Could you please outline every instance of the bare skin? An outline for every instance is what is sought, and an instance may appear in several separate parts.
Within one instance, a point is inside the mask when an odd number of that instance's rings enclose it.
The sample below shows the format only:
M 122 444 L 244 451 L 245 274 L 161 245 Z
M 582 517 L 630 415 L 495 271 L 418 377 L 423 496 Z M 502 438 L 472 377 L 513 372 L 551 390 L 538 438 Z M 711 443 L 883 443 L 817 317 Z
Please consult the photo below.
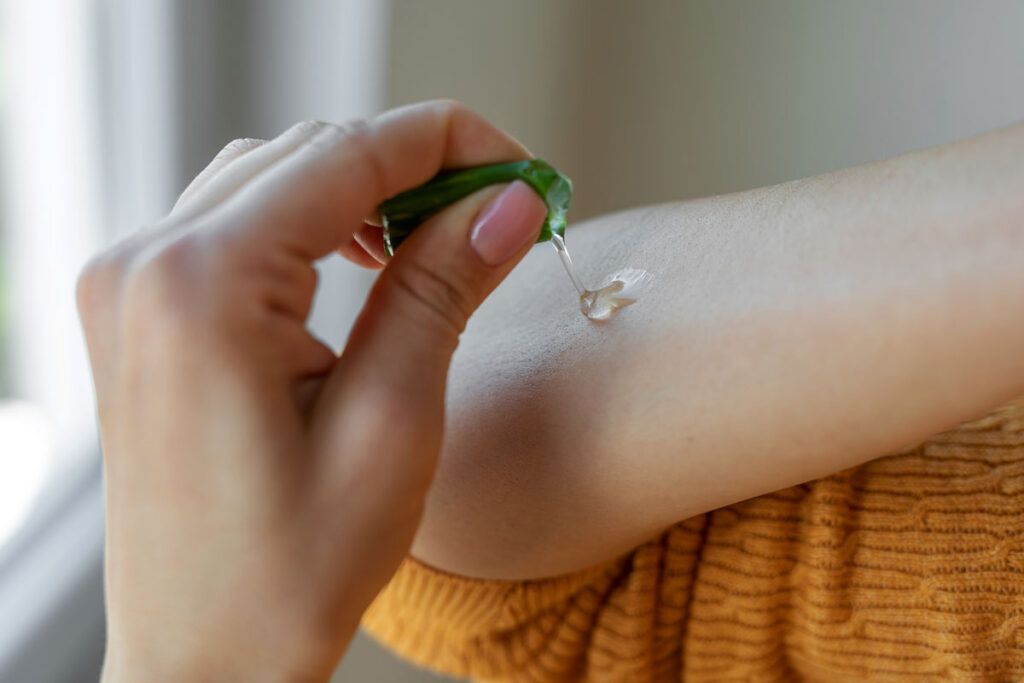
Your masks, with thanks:
M 525 158 L 529 153 L 513 139 L 455 102 L 432 102 L 405 107 L 350 126 L 306 122 L 265 143 L 242 141 L 230 145 L 194 180 L 165 219 L 96 257 L 80 277 L 78 299 L 95 382 L 104 452 L 106 508 L 105 588 L 107 623 L 106 681 L 319 681 L 329 679 L 363 612 L 409 550 L 442 445 L 447 367 L 467 318 L 536 240 L 547 209 L 523 182 L 480 191 L 432 217 L 381 273 L 340 356 L 313 338 L 305 326 L 317 281 L 312 262 L 337 249 L 359 263 L 377 262 L 361 244 L 366 218 L 383 199 L 430 179 L 439 169 Z
M 476 314 L 464 336 L 450 374 L 448 425 L 442 460 L 413 549 L 414 555 L 435 567 L 470 576 L 522 580 L 564 573 L 613 557 L 688 516 L 831 473 L 901 449 L 1024 392 L 1024 124 L 996 133 L 862 167 L 754 191 L 624 212 L 571 228 L 567 243 L 591 280 L 624 266 L 644 267 L 655 277 L 646 297 L 609 324 L 593 324 L 578 314 L 575 296 L 549 245 L 538 245 Z
M 528 157 L 518 142 L 454 102 L 434 102 L 403 108 L 353 126 L 301 124 L 269 142 L 243 141 L 230 146 L 195 180 L 166 219 L 98 256 L 80 277 L 78 299 L 94 376 L 105 457 L 107 649 L 103 680 L 326 680 L 354 632 L 360 615 L 409 551 L 440 568 L 474 576 L 529 578 L 569 571 L 615 555 L 689 515 L 838 470 L 899 448 L 1022 393 L 1024 374 L 1024 268 L 1024 126 L 889 162 L 763 190 L 610 216 L 575 230 L 570 243 L 591 274 L 637 264 L 653 272 L 657 289 L 608 325 L 583 320 L 550 246 L 536 247 L 471 321 L 448 381 L 449 361 L 468 318 L 528 251 L 544 219 L 545 205 L 522 183 L 478 192 L 431 218 L 384 268 L 340 356 L 315 340 L 304 327 L 316 284 L 313 262 L 334 250 L 367 267 L 381 267 L 380 230 L 364 221 L 384 199 L 432 177 L 438 170 Z

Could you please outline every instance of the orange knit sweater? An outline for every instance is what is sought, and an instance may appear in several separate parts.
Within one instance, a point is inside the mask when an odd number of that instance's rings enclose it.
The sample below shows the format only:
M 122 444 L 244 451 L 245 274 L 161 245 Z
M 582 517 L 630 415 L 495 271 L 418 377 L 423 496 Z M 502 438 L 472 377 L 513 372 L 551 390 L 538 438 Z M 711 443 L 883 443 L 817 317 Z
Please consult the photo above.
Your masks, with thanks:
M 487 681 L 787 681 L 1024 680 L 1024 401 L 1018 401 L 974 422 L 934 438 L 914 450 L 683 521 L 626 556 L 574 575 L 529 582 L 480 581 L 451 576 L 408 559 L 368 612 L 364 624 L 373 635 L 410 660 L 446 673 Z

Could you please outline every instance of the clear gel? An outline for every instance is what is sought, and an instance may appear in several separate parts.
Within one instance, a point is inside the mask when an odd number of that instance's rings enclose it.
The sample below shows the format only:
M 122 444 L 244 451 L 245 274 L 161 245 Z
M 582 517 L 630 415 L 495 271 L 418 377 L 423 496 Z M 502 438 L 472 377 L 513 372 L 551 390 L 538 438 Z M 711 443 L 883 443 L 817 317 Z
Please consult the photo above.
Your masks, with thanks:
M 641 269 L 626 269 L 618 271 L 609 278 L 607 283 L 595 290 L 590 290 L 585 287 L 577 272 L 562 236 L 555 234 L 551 240 L 567 273 L 579 295 L 580 309 L 584 316 L 591 320 L 602 321 L 610 319 L 622 309 L 636 302 L 639 290 L 651 279 L 650 274 Z

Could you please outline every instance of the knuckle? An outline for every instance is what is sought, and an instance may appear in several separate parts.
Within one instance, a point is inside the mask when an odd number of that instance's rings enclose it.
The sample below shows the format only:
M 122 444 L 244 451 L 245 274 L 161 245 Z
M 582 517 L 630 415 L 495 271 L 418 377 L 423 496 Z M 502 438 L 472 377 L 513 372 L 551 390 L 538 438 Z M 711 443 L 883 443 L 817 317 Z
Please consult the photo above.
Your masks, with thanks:
M 364 118 L 354 118 L 346 121 L 336 128 L 347 138 L 362 139 L 368 135 L 370 128 L 370 122 Z
M 199 283 L 199 271 L 201 252 L 194 237 L 185 234 L 142 255 L 132 267 L 126 282 L 126 305 L 130 313 L 142 316 L 146 319 L 158 319 L 179 322 L 186 316 L 196 303 L 191 294 Z
M 470 110 L 467 105 L 459 100 L 452 98 L 439 98 L 432 101 L 432 104 L 445 114 L 452 115 L 463 112 L 468 112 Z
M 316 133 L 309 137 L 306 144 L 318 152 L 327 155 L 336 154 L 344 158 L 348 168 L 357 168 L 368 174 L 368 180 L 373 183 L 377 193 L 383 192 L 387 189 L 386 173 L 374 148 L 372 136 L 372 126 L 369 120 L 360 118 L 347 121 L 343 124 L 321 123 Z
M 429 267 L 413 260 L 390 272 L 390 281 L 397 295 L 406 307 L 406 313 L 419 323 L 437 328 L 444 334 L 457 338 L 463 331 L 473 308 L 464 283 L 454 282 L 451 274 L 441 275 Z
M 330 123 L 318 120 L 305 120 L 295 124 L 284 133 L 285 136 L 293 136 L 301 138 L 311 137 L 319 133 L 327 127 L 334 125 Z
M 451 99 L 438 100 L 435 104 L 437 115 L 444 120 L 450 134 L 459 127 L 474 129 L 482 124 L 489 125 L 483 117 L 463 102 Z
M 357 166 L 366 170 L 377 194 L 386 193 L 388 188 L 387 175 L 372 142 L 372 131 L 370 122 L 364 119 L 358 119 L 347 122 L 343 128 L 345 141 L 349 151 L 353 156 Z
M 237 138 L 225 145 L 217 155 L 217 159 L 231 158 L 249 151 L 262 145 L 266 141 L 256 138 Z
M 125 276 L 130 267 L 134 252 L 127 241 L 93 255 L 84 265 L 77 278 L 75 290 L 77 306 L 81 314 L 88 315 L 95 309 L 109 304 L 121 287 Z
M 332 148 L 342 140 L 348 137 L 348 125 L 341 125 L 333 123 L 321 123 L 317 129 L 310 135 L 305 144 L 319 150 L 328 150 Z

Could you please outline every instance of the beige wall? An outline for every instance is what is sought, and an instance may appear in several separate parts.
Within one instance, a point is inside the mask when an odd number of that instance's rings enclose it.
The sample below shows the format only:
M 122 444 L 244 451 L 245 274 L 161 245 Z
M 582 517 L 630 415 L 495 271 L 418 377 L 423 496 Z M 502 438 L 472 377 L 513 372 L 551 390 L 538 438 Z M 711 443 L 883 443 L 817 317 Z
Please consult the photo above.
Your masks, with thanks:
M 502 2 L 495 0 L 395 0 L 393 6 L 389 101 L 397 103 L 444 95 L 462 99 L 516 133 L 533 151 L 562 167 L 577 182 L 576 217 L 643 203 L 735 190 L 807 175 L 949 140 L 1024 118 L 1024 3 L 1010 1 L 903 0 L 807 1 L 537 0 Z

